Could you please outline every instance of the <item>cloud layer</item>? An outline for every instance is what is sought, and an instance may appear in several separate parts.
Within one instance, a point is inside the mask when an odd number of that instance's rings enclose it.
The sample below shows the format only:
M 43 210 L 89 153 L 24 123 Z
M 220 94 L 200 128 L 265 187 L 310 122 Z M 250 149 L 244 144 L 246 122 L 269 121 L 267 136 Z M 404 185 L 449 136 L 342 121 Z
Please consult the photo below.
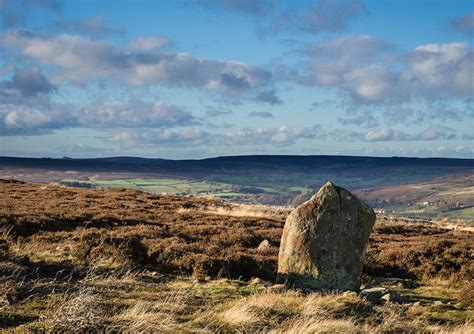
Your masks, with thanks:
M 198 128 L 190 128 L 178 130 L 164 129 L 149 129 L 145 131 L 128 130 L 119 132 L 113 135 L 111 140 L 125 146 L 138 146 L 143 145 L 166 144 L 177 146 L 199 146 L 203 145 L 216 146 L 228 145 L 233 146 L 264 145 L 272 145 L 285 146 L 294 144 L 301 140 L 318 138 L 321 136 L 320 125 L 316 125 L 311 127 L 291 127 L 285 126 L 270 128 L 247 128 L 236 131 L 214 134 Z
M 141 38 L 131 41 L 128 45 L 130 49 L 117 47 L 108 42 L 92 40 L 78 35 L 63 34 L 50 36 L 37 34 L 29 31 L 8 31 L 0 36 L 0 46 L 6 50 L 15 51 L 24 57 L 53 67 L 52 75 L 57 82 L 68 81 L 77 84 L 84 84 L 94 81 L 112 81 L 117 80 L 122 83 L 137 86 L 160 84 L 170 86 L 180 86 L 193 87 L 230 96 L 240 96 L 263 89 L 270 84 L 272 75 L 267 70 L 238 61 L 225 61 L 194 57 L 185 53 L 160 52 L 157 48 L 159 43 L 155 40 Z M 270 103 L 278 103 L 277 97 L 270 95 Z
M 254 16 L 255 20 L 257 33 L 267 36 L 271 33 L 286 33 L 301 32 L 313 34 L 325 32 L 339 32 L 345 30 L 352 19 L 366 12 L 366 8 L 362 1 L 358 0 L 322 0 L 306 2 L 287 2 L 267 0 L 204 0 L 197 2 L 208 8 L 212 8 L 249 16 Z
M 373 15 L 362 0 L 321 0 L 302 2 L 281 2 L 270 0 L 202 0 L 179 8 L 179 12 L 202 15 L 208 21 L 197 24 L 193 17 L 184 15 L 196 31 L 181 40 L 170 40 L 163 35 L 182 36 L 182 32 L 160 28 L 138 31 L 131 25 L 117 21 L 117 17 L 96 13 L 88 17 L 75 16 L 58 0 L 25 0 L 14 2 L 0 0 L 2 31 L 0 35 L 0 136 L 27 136 L 63 133 L 72 128 L 82 128 L 100 132 L 103 136 L 70 147 L 71 152 L 94 152 L 98 140 L 104 140 L 103 146 L 130 148 L 187 148 L 207 150 L 246 147 L 246 152 L 261 146 L 270 151 L 288 152 L 292 149 L 311 150 L 316 145 L 351 145 L 361 151 L 370 147 L 395 146 L 394 150 L 411 142 L 432 142 L 438 152 L 449 154 L 473 154 L 466 142 L 474 139 L 466 125 L 474 119 L 474 53 L 471 40 L 462 41 L 473 36 L 474 12 L 446 18 L 439 28 L 456 39 L 438 39 L 432 32 L 433 42 L 396 44 L 368 34 L 357 34 L 365 25 L 352 25 L 353 21 Z M 256 50 L 243 48 L 233 58 L 227 53 L 248 45 Z M 44 14 L 45 21 L 38 23 L 33 11 Z M 227 20 L 219 31 L 212 31 L 223 19 Z M 233 35 L 237 31 L 245 37 L 245 42 Z M 438 141 L 450 142 L 444 150 Z M 175 3 L 170 3 L 168 10 L 173 13 Z M 181 16 L 176 18 L 176 25 L 180 24 Z M 452 149 L 457 141 L 459 149 Z
M 432 44 L 422 45 L 405 54 L 394 53 L 391 46 L 375 37 L 361 35 L 336 38 L 309 45 L 298 51 L 304 56 L 306 68 L 304 71 L 288 70 L 284 76 L 306 85 L 337 88 L 345 97 L 348 102 L 358 104 L 365 104 L 391 102 L 405 102 L 420 98 L 431 100 L 442 98 L 463 97 L 472 97 L 474 93 L 472 85 L 474 66 L 473 49 L 466 43 L 458 43 Z

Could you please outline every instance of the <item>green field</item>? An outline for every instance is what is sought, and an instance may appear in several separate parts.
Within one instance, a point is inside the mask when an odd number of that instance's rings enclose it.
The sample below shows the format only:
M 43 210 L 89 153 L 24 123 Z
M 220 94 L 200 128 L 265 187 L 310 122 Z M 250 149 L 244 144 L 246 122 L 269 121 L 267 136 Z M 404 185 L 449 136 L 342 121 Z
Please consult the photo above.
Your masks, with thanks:
M 161 178 L 151 178 L 147 179 L 126 179 L 104 180 L 97 180 L 81 181 L 70 179 L 60 180 L 60 184 L 83 187 L 104 188 L 122 188 L 135 189 L 153 193 L 179 195 L 207 196 L 224 197 L 240 197 L 246 194 L 244 193 L 232 191 L 231 187 L 226 184 L 212 182 L 181 179 Z
M 294 175 L 279 177 L 268 175 L 251 175 L 214 176 L 204 180 L 165 177 L 137 178 L 121 178 L 104 180 L 93 178 L 86 180 L 62 179 L 59 183 L 70 186 L 94 188 L 129 188 L 159 194 L 182 195 L 191 195 L 197 197 L 213 197 L 239 203 L 278 205 L 298 205 L 312 196 L 323 183 L 322 179 L 298 177 Z M 370 205 L 374 207 L 383 207 L 388 215 L 415 217 L 432 219 L 445 217 L 457 219 L 472 220 L 474 216 L 474 209 L 468 200 L 470 190 L 469 185 L 473 182 L 469 176 L 457 176 L 444 183 L 421 183 L 417 185 L 420 189 L 415 193 L 406 192 L 399 190 L 393 195 L 377 195 L 377 187 L 374 191 L 375 196 L 368 194 L 361 197 Z M 451 189 L 457 189 L 462 196 L 454 197 L 441 194 L 451 191 Z M 456 206 L 458 202 L 466 206 L 464 208 Z M 342 181 L 350 182 L 348 179 L 341 178 Z M 426 202 L 431 204 L 422 205 Z

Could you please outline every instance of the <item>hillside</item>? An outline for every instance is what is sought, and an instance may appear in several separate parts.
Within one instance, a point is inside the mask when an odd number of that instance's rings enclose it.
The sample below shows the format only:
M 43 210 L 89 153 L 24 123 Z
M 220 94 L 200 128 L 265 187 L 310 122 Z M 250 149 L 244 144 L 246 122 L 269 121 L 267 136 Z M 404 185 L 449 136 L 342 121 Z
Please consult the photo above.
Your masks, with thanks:
M 338 179 L 340 184 L 351 189 L 367 188 L 371 186 L 383 186 L 427 180 L 435 176 L 449 175 L 455 173 L 474 171 L 473 159 L 422 158 L 414 158 L 394 157 L 390 158 L 345 156 L 282 156 L 263 155 L 259 156 L 236 156 L 220 157 L 197 160 L 180 160 L 150 159 L 127 157 L 84 159 L 55 159 L 45 158 L 41 159 L 29 158 L 0 157 L 0 168 L 5 173 L 23 170 L 40 175 L 46 171 L 50 171 L 52 175 L 49 179 L 43 174 L 44 181 L 52 181 L 56 174 L 74 171 L 82 175 L 116 173 L 140 175 L 159 175 L 169 177 L 183 177 L 195 179 L 201 178 L 210 181 L 252 185 L 271 183 L 278 179 L 280 183 L 307 183 L 310 187 L 318 186 L 326 180 L 331 178 Z
M 364 286 L 386 286 L 404 298 L 402 303 L 373 304 L 355 294 L 330 295 L 289 291 L 274 284 L 278 247 L 287 209 L 278 207 L 248 206 L 201 198 L 159 195 L 128 189 L 90 189 L 25 183 L 16 181 L 1 181 L 0 226 L 0 286 L 1 290 L 0 323 L 2 327 L 18 331 L 96 328 L 102 330 L 164 332 L 283 332 L 300 326 L 327 326 L 334 331 L 385 332 L 405 328 L 413 331 L 424 329 L 453 331 L 472 330 L 468 322 L 473 320 L 472 274 L 472 233 L 467 226 L 455 225 L 444 227 L 428 221 L 379 217 L 370 240 L 364 271 Z M 259 251 L 258 246 L 265 238 L 273 246 Z
M 391 214 L 397 213 L 406 215 L 432 217 L 447 216 L 452 218 L 467 219 L 474 219 L 474 174 L 457 174 L 447 176 L 437 177 L 432 180 L 424 182 L 412 183 L 404 185 L 379 188 L 373 188 L 357 190 L 355 193 L 374 207 L 383 207 Z
M 328 180 L 336 180 L 341 185 L 353 191 L 376 207 L 382 207 L 392 214 L 425 217 L 473 219 L 472 204 L 469 199 L 474 183 L 474 161 L 469 159 L 446 159 L 434 158 L 428 159 L 395 157 L 389 158 L 338 156 L 233 156 L 196 160 L 172 160 L 125 157 L 90 159 L 60 159 L 0 158 L 0 178 L 11 178 L 29 182 L 44 183 L 54 182 L 71 186 L 91 188 L 128 188 L 160 194 L 191 195 L 198 197 L 212 197 L 238 203 L 294 206 L 305 200 Z

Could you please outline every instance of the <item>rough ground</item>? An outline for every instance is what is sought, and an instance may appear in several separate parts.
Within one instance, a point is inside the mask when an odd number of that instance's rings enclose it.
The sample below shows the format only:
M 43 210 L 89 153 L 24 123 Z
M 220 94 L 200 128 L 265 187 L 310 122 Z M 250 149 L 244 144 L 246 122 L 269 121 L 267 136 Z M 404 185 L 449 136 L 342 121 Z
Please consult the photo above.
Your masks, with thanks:
M 131 190 L 117 189 L 98 190 L 39 185 L 8 181 L 1 181 L 0 187 L 0 328 L 13 332 L 70 330 L 75 329 L 107 332 L 285 332 L 302 333 L 325 332 L 412 332 L 421 331 L 472 332 L 473 310 L 473 290 L 472 233 L 459 224 L 450 224 L 448 228 L 426 221 L 402 220 L 379 217 L 370 240 L 364 271 L 364 285 L 369 286 L 386 286 L 403 296 L 403 303 L 373 304 L 355 294 L 305 294 L 295 291 L 287 291 L 271 283 L 275 278 L 278 247 L 287 210 L 281 208 L 240 206 L 190 197 L 160 196 Z M 266 238 L 273 247 L 258 251 L 258 246 Z

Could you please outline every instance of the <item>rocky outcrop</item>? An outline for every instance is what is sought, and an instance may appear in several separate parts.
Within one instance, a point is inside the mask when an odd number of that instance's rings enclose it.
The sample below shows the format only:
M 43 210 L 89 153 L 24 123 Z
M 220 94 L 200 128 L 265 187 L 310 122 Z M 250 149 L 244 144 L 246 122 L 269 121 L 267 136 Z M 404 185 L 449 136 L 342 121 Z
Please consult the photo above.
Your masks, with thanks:
M 278 278 L 292 285 L 303 288 L 358 291 L 360 286 L 360 280 L 367 244 L 376 216 L 372 209 L 362 202 L 355 196 L 345 189 L 328 182 L 312 198 L 295 209 L 287 218 L 281 241 L 278 262 Z

